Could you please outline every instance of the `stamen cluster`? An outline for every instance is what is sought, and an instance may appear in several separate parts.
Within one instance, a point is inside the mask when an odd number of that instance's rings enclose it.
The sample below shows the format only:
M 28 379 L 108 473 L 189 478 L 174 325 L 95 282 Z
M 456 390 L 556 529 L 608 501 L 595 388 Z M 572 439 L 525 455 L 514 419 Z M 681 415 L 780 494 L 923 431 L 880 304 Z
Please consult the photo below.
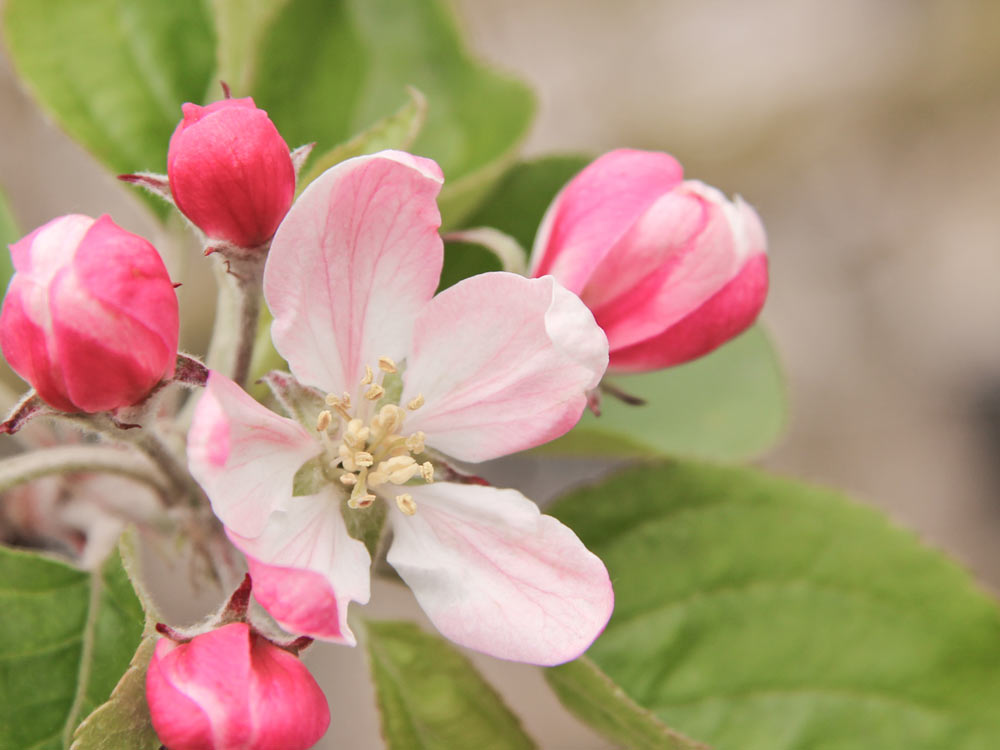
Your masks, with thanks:
M 418 462 L 415 457 L 425 452 L 424 433 L 417 431 L 407 435 L 402 433 L 407 411 L 393 403 L 383 404 L 369 421 L 368 416 L 377 402 L 385 397 L 384 376 L 399 372 L 396 363 L 388 356 L 378 358 L 378 383 L 374 370 L 368 365 L 360 383 L 365 390 L 362 403 L 354 407 L 349 393 L 327 395 L 326 403 L 330 408 L 319 413 L 316 426 L 328 448 L 327 471 L 344 486 L 352 488 L 348 503 L 351 509 L 369 508 L 377 497 L 368 490 L 386 484 L 403 485 L 418 476 L 425 482 L 433 482 L 434 466 L 429 460 Z M 417 506 L 410 493 L 395 495 L 396 504 L 403 513 L 413 516 Z M 421 394 L 407 404 L 407 410 L 415 411 L 425 403 Z

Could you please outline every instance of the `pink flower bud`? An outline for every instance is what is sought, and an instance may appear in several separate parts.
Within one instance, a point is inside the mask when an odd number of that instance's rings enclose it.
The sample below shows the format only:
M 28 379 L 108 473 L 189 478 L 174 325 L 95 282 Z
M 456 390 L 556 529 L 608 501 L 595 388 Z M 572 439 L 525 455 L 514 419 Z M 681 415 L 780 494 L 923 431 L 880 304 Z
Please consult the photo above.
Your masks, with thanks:
M 178 342 L 178 303 L 171 280 L 157 251 L 148 241 L 119 227 L 106 215 L 96 220 L 82 215 L 69 215 L 54 219 L 10 246 L 15 271 L 0 313 L 0 346 L 10 366 L 34 387 L 44 401 L 63 411 L 99 412 L 140 402 L 160 380 L 173 376 Z
M 329 711 L 324 694 L 299 659 L 251 630 L 247 624 L 239 621 L 197 636 L 183 644 L 164 638 L 157 643 L 146 677 L 146 695 L 154 728 L 163 744 L 171 750 L 306 750 L 316 743 L 329 725 Z
M 204 107 L 189 103 L 182 105 L 183 117 L 171 137 L 167 160 L 169 184 L 176 205 L 208 238 L 226 241 L 243 248 L 256 247 L 270 240 L 291 204 L 295 187 L 295 172 L 288 147 L 264 110 L 258 109 L 251 98 L 220 100 Z
M 564 187 L 549 208 L 538 231 L 532 256 L 532 276 L 551 275 L 583 299 L 608 337 L 610 349 L 609 371 L 640 372 L 671 366 L 702 356 L 743 331 L 753 322 L 765 302 L 768 284 L 766 238 L 758 214 L 738 197 L 731 202 L 717 190 L 697 181 L 684 180 L 681 166 L 668 154 L 621 149 L 605 154 L 586 167 Z

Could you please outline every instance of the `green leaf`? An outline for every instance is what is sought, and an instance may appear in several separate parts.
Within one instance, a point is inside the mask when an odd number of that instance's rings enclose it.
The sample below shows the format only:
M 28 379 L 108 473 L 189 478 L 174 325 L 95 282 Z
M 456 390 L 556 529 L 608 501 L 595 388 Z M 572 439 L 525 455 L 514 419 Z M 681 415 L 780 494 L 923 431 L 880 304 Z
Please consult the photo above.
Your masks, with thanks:
M 607 565 L 615 585 L 616 609 L 607 629 L 587 654 L 638 703 L 654 711 L 666 723 L 721 750 L 898 750 L 983 750 L 1000 747 L 1000 616 L 996 602 L 982 593 L 958 566 L 887 522 L 877 511 L 852 503 L 839 494 L 743 469 L 678 462 L 632 468 L 596 486 L 568 494 L 553 510 Z
M 120 750 L 125 747 L 131 750 L 158 750 L 161 746 L 151 723 L 145 696 L 145 682 L 146 674 L 158 637 L 153 634 L 143 638 L 126 672 L 112 692 L 109 700 L 94 711 L 77 728 L 71 750 Z
M 300 190 L 329 168 L 346 159 L 387 149 L 405 150 L 410 147 L 419 134 L 425 121 L 427 112 L 427 102 L 423 94 L 413 87 L 407 87 L 409 100 L 393 114 L 380 120 L 345 143 L 340 144 L 317 158 L 307 174 L 299 180 L 297 186 Z
M 367 621 L 365 625 L 365 641 L 382 721 L 382 733 L 390 750 L 451 750 L 458 748 L 509 750 L 535 747 L 514 716 L 463 655 L 438 637 L 424 632 L 412 623 Z
M 587 657 L 583 656 L 569 663 L 543 671 L 546 679 L 564 705 L 580 719 L 608 738 L 631 750 L 707 750 L 706 746 L 688 739 L 670 729 L 651 713 L 634 702 Z
M 478 209 L 462 221 L 463 227 L 493 227 L 512 237 L 528 252 L 532 246 L 535 234 L 546 209 L 561 187 L 590 160 L 586 156 L 554 156 L 516 164 L 507 170 L 482 202 Z M 445 259 L 439 291 L 446 288 L 469 276 L 502 269 L 502 265 L 494 253 L 482 246 L 466 242 L 449 241 L 445 245 Z
M 291 146 L 317 141 L 317 153 L 322 153 L 397 109 L 401 90 L 411 84 L 428 97 L 427 123 L 411 150 L 439 161 L 447 179 L 440 201 L 446 223 L 454 224 L 473 208 L 512 160 L 534 113 L 534 99 L 525 85 L 478 62 L 464 49 L 450 9 L 439 0 L 291 0 L 272 26 L 264 42 L 253 91 L 257 103 L 267 110 Z
M 644 405 L 630 405 L 606 393 L 602 397 L 600 418 L 587 411 L 576 428 L 564 437 L 541 448 L 541 452 L 561 454 L 598 454 L 614 456 L 645 456 L 672 455 L 734 461 L 755 457 L 771 446 L 779 436 L 785 424 L 786 406 L 783 381 L 772 346 L 758 325 L 705 357 L 674 368 L 636 375 L 609 375 L 606 382 L 626 393 L 646 400 Z
M 0 693 L 0 749 L 58 750 L 67 746 L 78 721 L 107 699 L 136 650 L 143 628 L 143 612 L 117 554 L 113 554 L 98 573 L 82 572 L 58 560 L 27 552 L 0 547 Z
M 463 227 L 493 226 L 514 238 L 529 252 L 539 225 L 547 208 L 561 188 L 586 165 L 591 161 L 590 157 L 582 155 L 563 155 L 546 157 L 517 163 L 508 169 L 477 210 L 463 221 Z
M 211 0 L 218 42 L 216 51 L 217 65 L 217 78 L 228 84 L 234 97 L 248 96 L 255 74 L 260 44 L 271 23 L 289 0 Z
M 202 102 L 214 69 L 215 38 L 202 0 L 8 0 L 4 14 L 4 28 L 7 47 L 18 71 L 40 103 L 67 132 L 114 172 L 164 171 L 169 137 L 181 117 L 180 106 L 185 101 Z M 145 196 L 162 217 L 167 207 L 157 198 Z

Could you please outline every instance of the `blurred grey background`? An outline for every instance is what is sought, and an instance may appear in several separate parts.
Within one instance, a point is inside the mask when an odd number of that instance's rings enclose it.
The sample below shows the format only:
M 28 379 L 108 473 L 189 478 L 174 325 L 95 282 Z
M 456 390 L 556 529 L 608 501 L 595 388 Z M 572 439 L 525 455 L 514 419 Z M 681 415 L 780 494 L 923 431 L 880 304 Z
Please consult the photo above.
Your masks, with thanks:
M 791 415 L 786 438 L 762 463 L 770 469 L 842 488 L 882 509 L 965 564 L 991 590 L 1000 586 L 1000 248 L 1000 4 L 992 0 L 750 0 L 456 0 L 456 9 L 478 54 L 534 84 L 540 102 L 537 123 L 525 146 L 526 155 L 581 151 L 598 153 L 621 145 L 670 151 L 684 164 L 688 175 L 745 197 L 763 216 L 770 239 L 772 290 L 763 316 L 781 354 L 790 389 Z M 156 238 L 156 230 L 140 204 L 40 114 L 14 81 L 5 58 L 0 65 L 0 177 L 25 230 L 65 212 L 110 213 L 125 227 Z M 545 748 L 601 748 L 606 746 L 560 710 L 535 670 L 477 657 Z M 349 687 L 364 676 L 358 652 L 324 648 L 308 658 L 333 697 L 334 723 L 322 747 L 378 747 L 370 691 Z M 211 298 L 211 273 L 191 252 L 167 258 L 189 316 Z M 387 584 L 373 593 L 376 614 L 412 614 L 410 596 Z M 530 464 L 519 464 L 525 490 L 546 493 Z M 206 332 L 188 323 L 185 345 L 199 349 Z M 565 463 L 566 481 L 578 480 L 582 464 Z

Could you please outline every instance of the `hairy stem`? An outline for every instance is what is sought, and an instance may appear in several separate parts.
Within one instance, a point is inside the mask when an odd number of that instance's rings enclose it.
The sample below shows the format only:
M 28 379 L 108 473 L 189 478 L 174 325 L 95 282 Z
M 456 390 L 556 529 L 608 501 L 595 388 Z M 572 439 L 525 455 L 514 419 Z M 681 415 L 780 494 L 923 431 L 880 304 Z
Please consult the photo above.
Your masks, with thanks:
M 210 369 L 223 372 L 242 387 L 246 386 L 252 360 L 261 300 L 261 284 L 266 248 L 259 248 L 249 255 L 229 254 L 226 258 L 219 252 L 221 263 L 216 267 L 219 287 L 215 325 L 206 360 Z
M 86 472 L 97 472 L 115 474 L 129 478 L 147 485 L 167 501 L 171 493 L 170 483 L 150 460 L 134 451 L 99 445 L 69 445 L 48 448 L 20 454 L 0 460 L 0 492 L 41 477 Z

